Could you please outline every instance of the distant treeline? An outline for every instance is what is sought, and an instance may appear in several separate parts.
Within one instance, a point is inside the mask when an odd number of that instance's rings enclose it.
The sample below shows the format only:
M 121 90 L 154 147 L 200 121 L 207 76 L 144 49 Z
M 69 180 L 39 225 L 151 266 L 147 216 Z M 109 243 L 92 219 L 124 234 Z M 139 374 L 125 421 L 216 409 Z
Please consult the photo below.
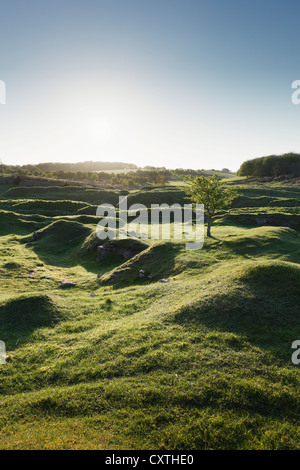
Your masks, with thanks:
M 267 156 L 253 159 L 244 162 L 241 166 L 237 173 L 238 176 L 257 177 L 267 177 L 290 176 L 300 176 L 300 155 L 293 153 L 288 153 L 280 156 L 276 155 Z
M 111 168 L 105 171 L 96 170 L 92 171 L 67 170 L 62 169 L 73 164 L 66 164 L 49 163 L 45 164 L 15 166 L 1 165 L 1 174 L 7 176 L 14 176 L 14 184 L 18 184 L 27 177 L 41 178 L 51 180 L 62 180 L 67 184 L 74 182 L 82 182 L 98 186 L 108 187 L 110 186 L 122 188 L 126 187 L 133 188 L 149 185 L 163 186 L 168 182 L 173 181 L 176 185 L 176 181 L 181 181 L 185 175 L 200 176 L 209 176 L 213 174 L 215 170 L 203 170 L 183 169 L 169 170 L 164 167 L 154 167 L 148 166 L 141 169 L 129 169 L 127 163 L 127 168 L 120 168 L 120 164 L 115 173 Z M 229 170 L 224 168 L 219 174 L 222 177 L 229 177 L 233 174 Z M 60 169 L 53 169 L 60 165 Z M 95 163 L 95 162 L 86 162 L 88 163 Z M 99 165 L 103 164 L 102 161 Z
M 19 168 L 28 169 L 33 168 L 41 170 L 43 172 L 47 172 L 60 171 L 70 171 L 74 172 L 81 171 L 99 171 L 133 169 L 138 169 L 137 165 L 128 163 L 116 162 L 105 162 L 85 161 L 87 162 L 69 163 L 59 163 L 53 162 L 45 163 L 41 163 L 34 165 L 24 165 Z

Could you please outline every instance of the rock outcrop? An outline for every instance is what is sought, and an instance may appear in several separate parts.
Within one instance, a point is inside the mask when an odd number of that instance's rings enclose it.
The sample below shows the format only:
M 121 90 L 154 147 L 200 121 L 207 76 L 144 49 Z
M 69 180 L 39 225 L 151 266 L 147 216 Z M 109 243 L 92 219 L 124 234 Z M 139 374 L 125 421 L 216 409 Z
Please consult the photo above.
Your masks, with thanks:
M 97 246 L 97 257 L 96 261 L 100 262 L 110 255 L 118 255 L 127 260 L 133 257 L 148 247 L 139 241 L 135 240 L 111 240 L 103 245 Z

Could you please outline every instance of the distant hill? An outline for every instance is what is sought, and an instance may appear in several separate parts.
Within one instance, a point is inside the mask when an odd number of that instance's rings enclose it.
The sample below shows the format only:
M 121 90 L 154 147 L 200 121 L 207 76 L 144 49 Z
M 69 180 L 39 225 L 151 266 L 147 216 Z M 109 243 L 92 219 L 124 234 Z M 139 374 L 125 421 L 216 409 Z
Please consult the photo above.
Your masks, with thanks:
M 257 177 L 264 177 L 295 176 L 300 176 L 300 154 L 290 153 L 282 155 L 272 155 L 253 159 L 245 161 L 241 166 L 237 173 L 238 176 Z
M 29 169 L 33 167 L 38 169 L 42 171 L 79 171 L 98 171 L 113 170 L 134 169 L 138 169 L 137 165 L 129 163 L 117 162 L 108 162 L 84 161 L 86 162 L 70 163 L 59 163 L 57 162 L 41 163 L 34 165 L 23 165 L 22 168 L 24 169 L 28 168 Z

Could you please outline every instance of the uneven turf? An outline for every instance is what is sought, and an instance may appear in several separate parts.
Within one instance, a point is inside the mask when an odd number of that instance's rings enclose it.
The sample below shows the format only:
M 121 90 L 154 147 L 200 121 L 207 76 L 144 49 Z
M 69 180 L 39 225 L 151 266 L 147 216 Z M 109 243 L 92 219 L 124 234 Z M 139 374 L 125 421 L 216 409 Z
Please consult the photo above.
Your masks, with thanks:
M 145 250 L 127 261 L 116 255 L 96 264 L 96 251 L 88 248 L 95 240 L 96 216 L 78 213 L 82 203 L 98 206 L 95 190 L 80 188 L 42 188 L 29 197 L 28 188 L 2 188 L 0 236 L 0 337 L 7 345 L 7 363 L 0 366 L 0 449 L 291 449 L 300 448 L 299 418 L 300 414 L 300 367 L 291 364 L 292 342 L 300 338 L 299 294 L 300 290 L 300 248 L 298 227 L 260 225 L 258 218 L 275 213 L 297 218 L 300 191 L 294 188 L 290 190 L 276 185 L 244 186 L 235 202 L 231 213 L 220 213 L 212 229 L 213 238 L 205 240 L 204 248 L 196 252 L 186 251 L 184 243 L 145 241 Z M 60 283 L 64 278 L 76 282 L 76 288 L 61 288 Z M 178 190 L 171 188 L 166 203 L 177 202 Z M 35 229 L 42 233 L 35 243 L 27 243 Z M 149 206 L 151 195 L 149 190 L 140 202 Z M 62 213 L 53 214 L 58 206 L 64 200 Z M 140 268 L 146 272 L 146 278 L 138 278 Z M 131 194 L 131 200 L 136 203 L 138 194 Z M 244 220 L 250 214 L 253 221 Z

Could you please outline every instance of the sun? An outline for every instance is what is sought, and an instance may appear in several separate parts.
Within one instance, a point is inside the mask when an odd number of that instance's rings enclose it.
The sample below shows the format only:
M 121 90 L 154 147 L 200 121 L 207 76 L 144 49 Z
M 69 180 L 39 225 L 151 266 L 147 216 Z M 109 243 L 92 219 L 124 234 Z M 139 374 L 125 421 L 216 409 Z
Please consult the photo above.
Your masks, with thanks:
M 104 142 L 109 141 L 112 135 L 112 128 L 111 124 L 107 119 L 103 118 L 93 118 L 90 122 L 88 128 L 89 126 L 89 131 L 93 139 L 94 139 L 101 142 Z

